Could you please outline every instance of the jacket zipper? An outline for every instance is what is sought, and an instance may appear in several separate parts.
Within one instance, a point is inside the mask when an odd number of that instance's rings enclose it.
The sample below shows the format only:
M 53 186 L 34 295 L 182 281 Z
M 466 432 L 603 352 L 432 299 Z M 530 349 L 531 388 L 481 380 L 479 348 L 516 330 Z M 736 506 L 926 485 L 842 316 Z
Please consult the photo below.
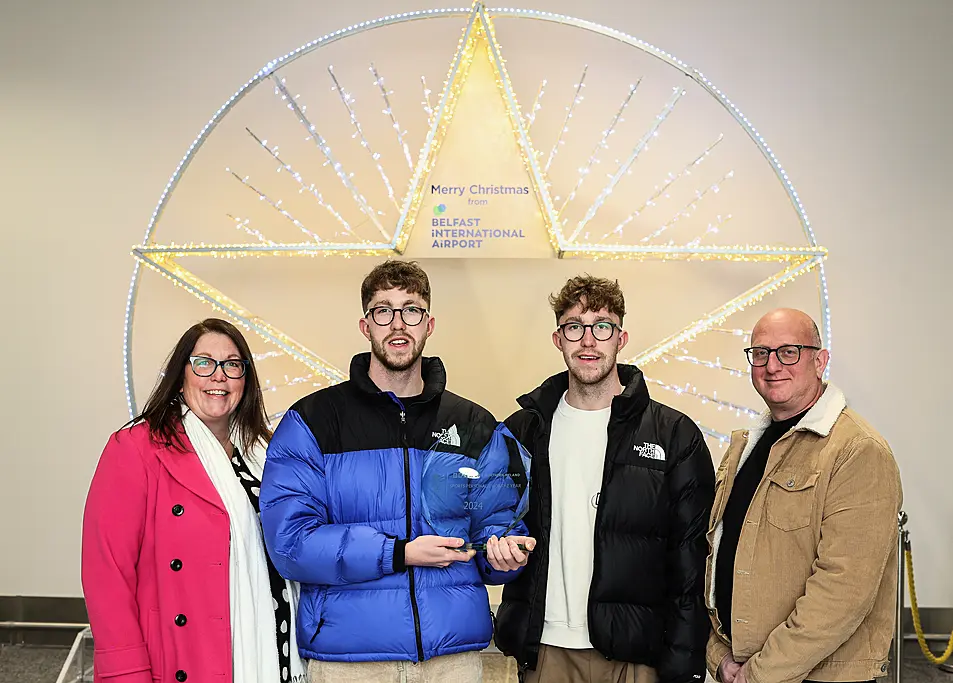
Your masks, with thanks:
M 406 536 L 409 543 L 412 535 L 410 463 L 410 457 L 405 428 L 406 424 L 406 411 L 400 410 L 400 436 L 403 448 L 404 460 L 404 477 L 406 506 L 405 510 L 406 516 Z M 414 568 L 408 565 L 407 569 L 408 573 L 411 603 L 413 613 L 418 661 L 423 661 L 424 658 L 419 614 L 415 590 L 415 581 Z
M 544 531 L 543 526 L 544 518 L 544 512 L 540 509 L 540 537 L 545 533 L 547 546 L 547 566 L 551 558 L 548 557 L 549 549 L 549 533 L 551 529 L 552 509 L 551 482 L 550 484 L 550 501 L 549 520 L 550 528 Z M 547 446 L 546 444 L 547 458 L 547 467 L 549 467 L 548 462 L 548 441 L 551 431 L 545 429 L 545 421 L 540 411 L 530 407 L 530 412 L 538 419 L 543 428 L 546 432 Z M 531 613 L 538 603 L 540 592 L 540 581 L 538 577 L 534 586 L 534 590 L 531 602 Z M 523 667 L 529 667 L 529 656 L 524 647 L 524 658 Z M 541 612 L 541 616 L 544 621 L 545 611 L 545 591 L 543 591 L 543 604 Z M 539 661 L 538 657 L 540 644 L 538 642 L 535 646 L 537 658 L 537 666 Z M 549 582 L 547 577 L 544 581 Z M 551 478 L 551 468 L 550 470 L 550 480 Z
M 316 637 L 319 633 L 325 621 L 324 618 L 321 618 L 318 623 L 315 630 L 314 634 L 311 639 L 309 643 L 313 644 Z

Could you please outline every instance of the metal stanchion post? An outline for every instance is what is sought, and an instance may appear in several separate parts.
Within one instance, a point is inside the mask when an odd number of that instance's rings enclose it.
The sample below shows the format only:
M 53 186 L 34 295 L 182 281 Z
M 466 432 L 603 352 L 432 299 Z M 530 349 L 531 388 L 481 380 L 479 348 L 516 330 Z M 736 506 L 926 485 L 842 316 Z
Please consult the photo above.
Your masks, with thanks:
M 902 676 L 903 634 L 903 620 L 905 600 L 905 550 L 909 537 L 909 532 L 904 529 L 908 519 L 907 514 L 901 510 L 898 515 L 898 554 L 897 577 L 897 605 L 894 641 L 894 683 L 901 683 Z
M 899 529 L 898 540 L 898 585 L 896 631 L 894 639 L 895 683 L 901 683 L 902 646 L 904 638 L 902 625 L 905 597 L 905 569 L 907 569 L 907 554 L 911 549 L 909 532 L 905 528 L 908 518 L 907 514 L 901 510 L 898 515 L 898 525 Z M 948 673 L 953 673 L 953 663 L 936 664 L 938 660 L 950 657 L 950 652 L 953 648 L 953 633 L 947 649 L 943 654 L 938 656 L 929 652 L 924 642 L 937 638 L 923 633 L 918 619 L 916 594 L 914 590 L 912 560 L 912 554 L 910 560 L 912 609 L 912 613 L 917 638 L 920 642 L 920 646 L 929 660 L 935 664 L 939 670 Z

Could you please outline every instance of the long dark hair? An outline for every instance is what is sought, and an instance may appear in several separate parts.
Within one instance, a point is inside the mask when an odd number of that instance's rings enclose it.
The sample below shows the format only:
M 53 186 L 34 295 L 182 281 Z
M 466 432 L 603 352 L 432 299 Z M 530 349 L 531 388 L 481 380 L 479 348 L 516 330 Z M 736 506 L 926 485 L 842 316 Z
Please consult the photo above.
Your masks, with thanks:
M 209 318 L 190 327 L 181 337 L 167 360 L 162 376 L 148 399 L 142 412 L 127 424 L 136 424 L 143 421 L 148 423 L 154 442 L 171 446 L 183 452 L 189 450 L 185 444 L 182 423 L 181 394 L 185 373 L 189 366 L 189 359 L 199 339 L 207 333 L 218 333 L 229 337 L 237 348 L 241 357 L 249 361 L 245 376 L 244 392 L 236 408 L 233 419 L 237 422 L 242 439 L 241 448 L 243 455 L 250 456 L 254 445 L 261 439 L 267 444 L 271 440 L 272 433 L 268 426 L 260 384 L 251 351 L 241 332 L 233 324 L 221 319 Z

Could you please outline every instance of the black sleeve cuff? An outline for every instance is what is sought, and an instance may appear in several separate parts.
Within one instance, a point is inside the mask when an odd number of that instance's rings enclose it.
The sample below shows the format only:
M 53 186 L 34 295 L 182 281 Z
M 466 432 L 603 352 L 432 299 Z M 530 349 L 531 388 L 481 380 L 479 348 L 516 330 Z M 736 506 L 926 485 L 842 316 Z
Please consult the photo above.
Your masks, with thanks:
M 406 571 L 405 552 L 405 548 L 408 541 L 405 539 L 396 539 L 394 545 L 394 552 L 392 565 L 395 573 Z

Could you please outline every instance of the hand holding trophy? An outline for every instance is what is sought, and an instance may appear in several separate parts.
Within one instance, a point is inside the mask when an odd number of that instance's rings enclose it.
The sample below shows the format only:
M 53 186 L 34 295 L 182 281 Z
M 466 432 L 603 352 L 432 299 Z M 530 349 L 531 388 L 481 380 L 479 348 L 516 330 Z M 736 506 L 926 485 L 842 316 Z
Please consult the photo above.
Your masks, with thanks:
M 518 441 L 501 425 L 487 437 L 486 430 L 475 427 L 442 432 L 424 456 L 421 488 L 423 516 L 436 535 L 450 541 L 443 546 L 459 553 L 485 552 L 490 566 L 500 571 L 509 571 L 524 565 L 535 544 L 535 539 L 526 536 L 522 520 L 529 510 L 530 456 Z

